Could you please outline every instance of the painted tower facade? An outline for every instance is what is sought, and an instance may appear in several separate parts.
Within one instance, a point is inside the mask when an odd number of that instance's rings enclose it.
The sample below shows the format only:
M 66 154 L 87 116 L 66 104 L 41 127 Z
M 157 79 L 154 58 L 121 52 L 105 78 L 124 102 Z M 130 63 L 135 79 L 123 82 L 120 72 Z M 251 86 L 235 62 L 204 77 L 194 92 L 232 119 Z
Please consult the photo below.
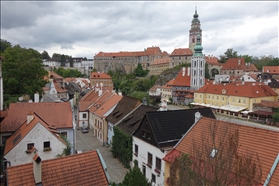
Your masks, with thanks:
M 201 37 L 202 36 L 198 35 L 196 44 L 194 48 L 194 53 L 191 60 L 191 89 L 196 90 L 204 86 L 205 80 L 205 57 L 202 52 L 203 48 L 201 45 Z
M 199 34 L 200 36 L 200 43 L 202 43 L 202 31 L 200 27 L 201 26 L 198 14 L 197 13 L 197 8 L 196 6 L 195 13 L 193 16 L 193 18 L 191 24 L 191 29 L 189 31 L 189 46 L 190 50 L 194 53 L 194 47 L 195 47 L 197 43 L 197 38 Z

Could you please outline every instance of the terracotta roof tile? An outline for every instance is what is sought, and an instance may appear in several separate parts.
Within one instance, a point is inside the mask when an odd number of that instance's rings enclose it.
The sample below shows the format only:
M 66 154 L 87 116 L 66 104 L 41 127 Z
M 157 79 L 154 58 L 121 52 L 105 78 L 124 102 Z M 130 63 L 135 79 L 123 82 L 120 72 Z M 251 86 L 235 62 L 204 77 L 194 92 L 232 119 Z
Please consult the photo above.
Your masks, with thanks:
M 250 83 L 245 83 L 245 85 L 239 84 L 227 84 L 223 83 L 225 84 L 207 84 L 202 87 L 198 90 L 197 89 L 196 93 L 201 93 L 218 94 L 222 94 L 223 90 L 227 91 L 226 92 L 225 95 L 233 96 L 248 97 L 254 97 L 252 98 L 271 96 L 277 96 L 277 93 L 272 90 L 268 85 L 257 84 L 253 85 L 253 83 L 249 84 Z
M 258 125 L 251 126 L 243 125 L 222 121 L 217 121 L 210 118 L 202 117 L 186 135 L 182 139 L 176 146 L 175 149 L 181 152 L 188 154 L 193 155 L 193 146 L 194 140 L 196 145 L 205 139 L 209 137 L 210 130 L 210 126 L 214 125 L 215 129 L 216 139 L 221 139 L 221 135 L 225 132 L 225 128 L 232 132 L 232 131 L 239 130 L 239 144 L 238 151 L 241 155 L 245 155 L 245 153 L 249 152 L 249 154 L 257 154 L 261 163 L 262 171 L 262 179 L 261 183 L 263 184 L 278 154 L 279 150 L 279 128 L 269 126 L 270 128 L 265 127 Z M 271 179 L 270 185 L 277 186 L 279 182 L 279 170 L 278 165 Z M 217 145 L 218 141 L 214 144 Z M 259 162 L 255 159 L 257 163 Z
M 247 63 L 247 66 L 244 59 L 245 58 L 232 58 L 228 59 L 226 63 L 223 66 L 221 70 L 235 70 L 252 71 L 258 71 L 258 70 L 255 66 L 255 65 L 251 63 Z
M 206 56 L 206 62 L 211 65 L 216 65 L 223 66 L 224 64 L 223 63 L 219 63 L 218 60 L 218 58 L 214 56 Z
M 55 82 L 54 80 L 54 85 L 57 92 L 59 93 L 63 93 L 67 92 L 67 90 L 64 86 L 63 88 L 59 82 Z
M 59 136 L 55 135 L 58 131 L 54 129 L 51 129 L 54 127 L 51 127 L 36 114 L 31 112 L 31 113 L 28 114 L 32 114 L 34 118 L 33 119 L 28 125 L 27 123 L 27 119 L 16 131 L 12 136 L 7 139 L 5 146 L 4 155 L 5 155 L 11 150 L 27 135 L 38 123 L 44 126 L 48 131 L 52 133 L 55 137 L 66 145 L 65 143 Z M 25 116 L 27 118 L 27 112 Z
M 19 103 L 11 103 L 9 107 L 8 115 L 7 116 L 1 123 L 1 132 L 13 132 L 17 130 L 20 126 L 20 125 L 26 121 L 26 114 L 31 111 L 35 112 L 47 123 L 51 125 L 55 125 L 56 128 L 71 128 L 73 127 L 72 122 L 72 112 L 70 102 L 54 103 L 34 103 L 23 102 Z
M 97 57 L 114 57 L 112 56 L 118 57 L 122 57 L 139 56 L 156 55 L 160 55 L 161 53 L 161 51 L 159 47 L 149 47 L 144 51 L 139 51 L 129 52 L 127 51 L 123 52 L 125 51 L 115 52 L 100 52 L 96 55 L 94 56 Z
M 111 76 L 105 73 L 101 72 L 92 72 L 91 75 L 91 79 L 112 79 Z
M 89 112 L 93 113 L 102 105 L 111 97 L 115 94 L 108 91 L 105 91 L 103 94 L 98 97 L 95 101 L 91 102 L 91 105 L 87 108 L 89 111 Z
M 188 70 L 189 69 L 185 68 L 185 74 L 183 77 L 183 69 L 181 70 L 180 71 L 174 81 L 172 85 L 173 86 L 190 86 L 190 82 L 191 78 L 190 74 L 188 77 Z
M 262 71 L 262 72 L 272 74 L 279 74 L 279 66 L 263 66 Z
M 192 56 L 193 55 L 192 51 L 188 48 L 177 48 L 179 49 L 174 49 L 174 51 L 169 55 L 172 56 L 187 56 L 185 55 L 189 56 Z
M 48 71 L 48 78 L 55 79 L 63 79 L 63 77 L 52 71 Z M 51 76 L 52 76 L 52 77 L 51 78 Z
M 98 152 L 94 150 L 78 154 L 47 160 L 42 160 L 42 185 L 77 185 L 90 186 L 94 185 L 99 186 L 105 186 L 109 185 L 108 181 L 99 157 Z M 7 168 L 8 180 L 8 185 L 35 185 L 35 182 L 33 174 L 33 163 L 29 163 L 21 165 L 9 167 Z
M 114 106 L 121 100 L 123 96 L 117 95 L 119 94 L 115 94 L 113 95 L 103 104 L 93 113 L 101 117 L 105 118 L 104 114 L 105 114 Z

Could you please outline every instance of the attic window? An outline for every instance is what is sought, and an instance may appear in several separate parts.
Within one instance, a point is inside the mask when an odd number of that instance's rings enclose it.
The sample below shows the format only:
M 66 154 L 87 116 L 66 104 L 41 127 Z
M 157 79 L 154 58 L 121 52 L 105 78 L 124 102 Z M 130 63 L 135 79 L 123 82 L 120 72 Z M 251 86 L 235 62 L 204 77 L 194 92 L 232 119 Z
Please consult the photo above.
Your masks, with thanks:
M 218 149 L 213 148 L 210 154 L 210 157 L 214 158 L 218 152 Z
M 150 132 L 143 130 L 142 131 L 142 137 L 147 139 L 151 140 L 151 137 Z

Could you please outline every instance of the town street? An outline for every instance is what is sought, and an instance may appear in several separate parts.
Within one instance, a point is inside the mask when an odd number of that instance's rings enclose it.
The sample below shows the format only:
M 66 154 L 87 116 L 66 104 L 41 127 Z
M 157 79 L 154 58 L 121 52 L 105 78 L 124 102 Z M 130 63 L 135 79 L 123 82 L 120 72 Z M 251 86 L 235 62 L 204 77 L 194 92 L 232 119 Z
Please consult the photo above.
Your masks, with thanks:
M 107 168 L 108 175 L 110 176 L 111 182 L 119 183 L 123 181 L 125 175 L 128 170 L 123 167 L 121 163 L 117 159 L 113 157 L 111 152 L 110 151 L 111 147 L 103 146 L 101 142 L 97 140 L 97 138 L 93 136 L 93 132 L 89 130 L 89 132 L 87 133 L 82 133 L 81 130 L 77 130 L 76 135 L 76 150 L 79 151 L 85 151 L 99 149 L 104 160 L 106 164 Z

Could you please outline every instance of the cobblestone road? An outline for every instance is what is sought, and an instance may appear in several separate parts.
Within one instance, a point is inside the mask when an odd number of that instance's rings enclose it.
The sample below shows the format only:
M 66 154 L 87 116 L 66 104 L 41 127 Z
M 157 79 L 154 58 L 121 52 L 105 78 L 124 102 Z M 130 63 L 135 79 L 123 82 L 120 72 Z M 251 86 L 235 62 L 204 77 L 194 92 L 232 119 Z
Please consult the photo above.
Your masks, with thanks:
M 81 133 L 81 130 L 77 130 L 76 139 L 76 150 L 79 151 L 85 151 L 99 149 L 104 160 L 107 166 L 107 171 L 110 177 L 111 181 L 112 182 L 119 183 L 123 181 L 125 175 L 128 170 L 129 169 L 125 169 L 122 165 L 118 160 L 119 159 L 113 158 L 113 157 L 110 151 L 111 147 L 102 146 L 102 144 L 97 138 L 93 136 L 93 132 L 89 130 L 89 133 Z

